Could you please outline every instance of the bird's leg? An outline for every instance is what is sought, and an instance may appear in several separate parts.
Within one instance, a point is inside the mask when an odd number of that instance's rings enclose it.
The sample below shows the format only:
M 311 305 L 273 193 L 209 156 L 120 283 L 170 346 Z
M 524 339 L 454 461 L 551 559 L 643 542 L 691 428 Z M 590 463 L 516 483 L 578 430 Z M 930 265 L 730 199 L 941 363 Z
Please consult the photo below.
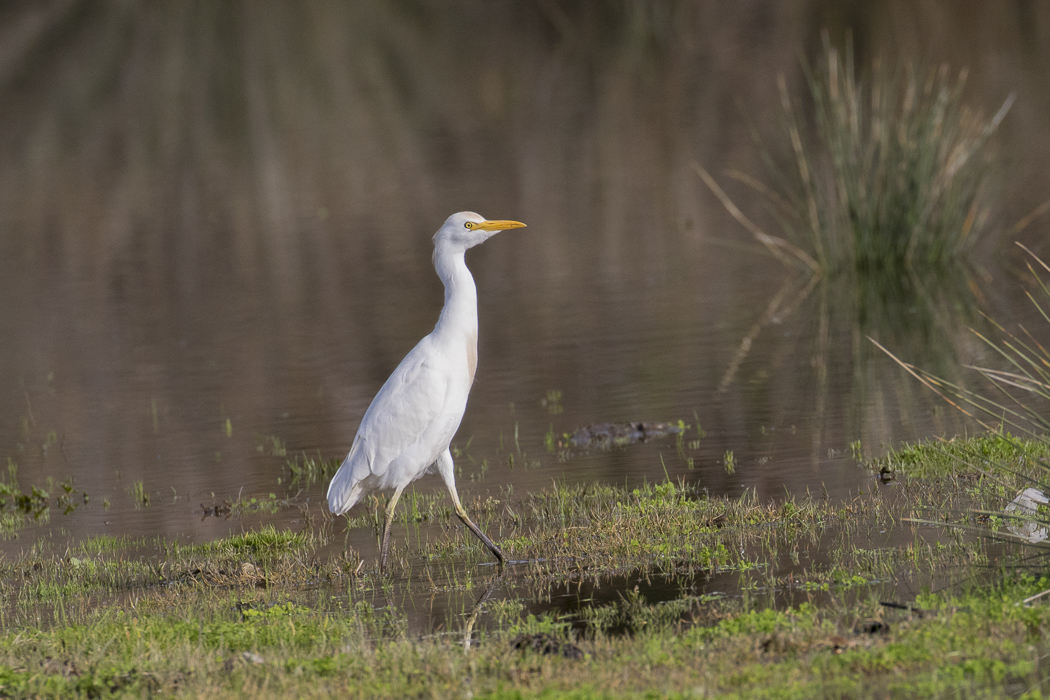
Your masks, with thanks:
M 502 567 L 505 562 L 505 558 L 499 547 L 492 542 L 468 516 L 459 499 L 454 477 L 454 464 L 450 453 L 447 449 L 438 459 L 439 472 L 444 480 L 452 498 L 457 516 L 467 527 L 489 550 L 497 559 Z
M 505 558 L 499 547 L 492 542 L 471 520 L 456 498 L 456 513 L 459 518 L 481 541 L 492 553 L 497 559 L 502 566 L 505 562 Z
M 381 548 L 380 563 L 380 571 L 385 573 L 388 555 L 390 532 L 393 520 L 394 511 L 405 485 L 397 487 L 386 509 L 384 530 Z

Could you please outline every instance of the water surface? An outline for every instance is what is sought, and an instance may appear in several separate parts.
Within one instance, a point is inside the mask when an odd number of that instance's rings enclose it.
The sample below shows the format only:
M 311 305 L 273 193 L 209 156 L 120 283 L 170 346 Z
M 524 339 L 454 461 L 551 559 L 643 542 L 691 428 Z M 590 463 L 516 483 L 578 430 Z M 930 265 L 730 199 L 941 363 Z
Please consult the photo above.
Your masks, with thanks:
M 1049 14 L 1037 5 L 898 3 L 879 5 L 803 2 L 701 7 L 688 3 L 618 4 L 604 11 L 564 4 L 312 3 L 305 8 L 78 1 L 12 4 L 0 16 L 0 401 L 0 442 L 23 486 L 71 477 L 92 503 L 3 545 L 20 549 L 39 535 L 158 534 L 203 541 L 252 525 L 255 519 L 202 518 L 202 507 L 241 497 L 289 494 L 285 459 L 301 453 L 333 459 L 346 453 L 367 403 L 399 360 L 436 322 L 443 294 L 430 264 L 430 237 L 449 213 L 466 209 L 529 223 L 467 254 L 480 291 L 480 363 L 468 410 L 456 440 L 459 487 L 468 498 L 526 493 L 558 481 L 638 484 L 668 477 L 701 484 L 712 494 L 821 492 L 840 498 L 873 484 L 855 456 L 881 454 L 903 441 L 973 429 L 870 346 L 869 334 L 914 363 L 956 378 L 961 364 L 996 360 L 967 329 L 988 313 L 1005 325 L 1042 323 L 1023 297 L 1023 271 L 1010 243 L 1016 236 L 1040 249 L 1042 219 L 1012 237 L 1008 229 L 1046 198 Z M 692 167 L 701 162 L 762 225 L 771 225 L 749 191 L 721 175 L 727 169 L 762 174 L 745 115 L 764 138 L 777 139 L 777 73 L 800 91 L 799 57 L 817 52 L 823 28 L 840 37 L 851 27 L 862 64 L 880 56 L 945 60 L 970 70 L 968 96 L 975 107 L 992 113 L 1011 91 L 1019 97 L 997 141 L 1002 161 L 991 238 L 976 249 L 972 272 L 860 289 L 832 278 L 813 285 L 766 254 L 706 190 Z M 547 451 L 547 440 L 591 423 L 645 420 L 688 423 L 683 445 L 672 439 L 604 451 Z M 323 509 L 324 482 L 291 490 L 297 502 Z M 372 552 L 372 533 L 358 530 L 347 542 Z M 147 508 L 132 496 L 137 481 L 152 498 Z

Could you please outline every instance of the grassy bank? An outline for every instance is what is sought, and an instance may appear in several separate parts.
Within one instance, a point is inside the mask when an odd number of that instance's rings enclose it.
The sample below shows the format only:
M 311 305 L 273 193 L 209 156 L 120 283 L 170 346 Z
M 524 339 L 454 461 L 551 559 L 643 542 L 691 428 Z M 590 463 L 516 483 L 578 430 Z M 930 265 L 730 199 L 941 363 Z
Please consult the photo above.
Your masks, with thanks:
M 919 596 L 914 610 L 889 612 L 873 601 L 822 608 L 807 604 L 779 609 L 723 610 L 699 603 L 677 602 L 671 615 L 661 606 L 627 598 L 612 614 L 630 614 L 646 622 L 631 634 L 592 633 L 570 640 L 564 626 L 549 618 L 521 620 L 485 634 L 466 651 L 455 634 L 421 637 L 405 633 L 397 622 L 397 610 L 376 610 L 365 602 L 348 607 L 324 600 L 309 608 L 291 602 L 246 604 L 237 592 L 209 590 L 154 593 L 121 610 L 105 606 L 45 630 L 7 631 L 0 642 L 0 678 L 5 695 L 141 695 L 147 692 L 218 696 L 475 696 L 529 697 L 566 693 L 576 698 L 663 694 L 684 696 L 771 697 L 999 697 L 1005 692 L 1039 687 L 1045 673 L 1040 661 L 1048 648 L 1042 631 L 1050 621 L 1050 607 L 1020 608 L 1015 602 L 1050 585 L 1050 581 L 1017 575 L 1003 585 L 958 593 Z M 546 633 L 541 651 L 515 649 L 523 633 Z M 698 614 L 705 621 L 686 625 L 677 619 L 680 612 Z M 565 648 L 581 650 L 583 658 L 566 658 Z
M 166 540 L 95 538 L 55 554 L 39 546 L 0 564 L 3 617 L 0 632 L 0 694 L 7 696 L 258 696 L 609 697 L 666 695 L 687 697 L 965 697 L 1038 696 L 1044 686 L 1050 605 L 1018 603 L 1050 587 L 1033 549 L 1012 549 L 968 532 L 919 525 L 908 518 L 936 515 L 966 527 L 998 527 L 970 513 L 972 508 L 1000 508 L 1006 490 L 980 471 L 945 458 L 945 444 L 912 446 L 872 467 L 872 481 L 848 503 L 831 503 L 819 496 L 760 502 L 749 494 L 737 499 L 710 498 L 694 487 L 668 482 L 635 489 L 554 487 L 519 501 L 474 503 L 475 510 L 515 562 L 500 574 L 457 529 L 399 550 L 393 577 L 383 577 L 353 552 L 331 556 L 340 539 L 338 523 L 308 520 L 299 532 L 265 528 L 203 545 L 189 546 Z M 948 447 L 990 455 L 1022 469 L 1034 450 L 993 435 Z

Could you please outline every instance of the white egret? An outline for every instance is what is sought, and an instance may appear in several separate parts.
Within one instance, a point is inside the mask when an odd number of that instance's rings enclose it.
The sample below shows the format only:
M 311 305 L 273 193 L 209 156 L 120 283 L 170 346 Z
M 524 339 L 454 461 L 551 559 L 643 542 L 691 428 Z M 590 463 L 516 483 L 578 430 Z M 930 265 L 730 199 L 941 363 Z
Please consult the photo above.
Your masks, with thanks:
M 485 219 L 474 212 L 459 212 L 450 216 L 434 236 L 433 264 L 445 288 L 443 309 L 434 330 L 415 346 L 392 373 L 366 410 L 349 452 L 331 482 L 327 496 L 330 510 L 337 515 L 346 512 L 371 491 L 391 488 L 395 489 L 386 509 L 380 559 L 380 567 L 385 571 L 394 509 L 407 484 L 436 470 L 442 477 L 450 493 L 458 517 L 503 564 L 504 558 L 500 549 L 470 520 L 460 501 L 455 485 L 454 465 L 449 446 L 461 422 L 477 366 L 478 315 L 476 285 L 465 263 L 465 251 L 503 230 L 524 227 L 523 222 Z

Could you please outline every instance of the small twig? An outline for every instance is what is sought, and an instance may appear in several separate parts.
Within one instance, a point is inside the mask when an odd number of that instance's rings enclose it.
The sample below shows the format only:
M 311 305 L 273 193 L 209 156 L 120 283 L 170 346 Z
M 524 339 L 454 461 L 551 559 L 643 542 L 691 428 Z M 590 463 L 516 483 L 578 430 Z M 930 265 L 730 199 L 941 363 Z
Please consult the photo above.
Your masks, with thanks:
M 1031 256 L 1045 269 L 1050 273 L 1050 267 L 1027 247 L 1018 241 L 1014 243 L 1021 248 Z M 1048 200 L 1043 204 L 1037 210 L 1021 221 L 1027 225 L 1029 219 L 1034 218 L 1048 209 L 1050 209 L 1050 200 Z M 1016 225 L 1015 229 L 1019 230 Z
M 971 413 L 954 401 L 925 377 L 918 373 L 913 365 L 905 362 L 897 357 L 872 337 L 867 336 L 869 341 L 881 350 L 922 384 L 933 391 L 948 403 L 966 415 L 972 418 L 977 418 Z M 983 426 L 984 423 L 977 419 Z
M 1029 225 L 1034 220 L 1045 213 L 1050 209 L 1050 199 L 1042 203 L 1031 212 L 1020 220 L 1010 229 L 1009 234 L 1014 235 L 1018 233 Z M 1017 243 L 1018 245 L 1031 254 L 1031 252 L 1021 244 Z
M 1016 604 L 1016 606 L 1027 605 L 1032 602 L 1046 595 L 1050 594 L 1050 588 L 1039 593 L 1029 597 L 1023 600 Z
M 921 616 L 935 612 L 936 611 L 916 607 L 911 604 L 905 604 L 888 601 L 880 601 L 879 603 L 881 606 L 893 609 L 904 610 L 910 613 Z
M 820 265 L 803 250 L 784 239 L 766 234 L 739 209 L 704 168 L 694 161 L 692 167 L 734 218 L 752 233 L 755 238 L 763 245 L 778 259 L 785 264 L 792 263 L 792 257 L 806 266 L 815 274 L 819 275 L 821 271 Z

